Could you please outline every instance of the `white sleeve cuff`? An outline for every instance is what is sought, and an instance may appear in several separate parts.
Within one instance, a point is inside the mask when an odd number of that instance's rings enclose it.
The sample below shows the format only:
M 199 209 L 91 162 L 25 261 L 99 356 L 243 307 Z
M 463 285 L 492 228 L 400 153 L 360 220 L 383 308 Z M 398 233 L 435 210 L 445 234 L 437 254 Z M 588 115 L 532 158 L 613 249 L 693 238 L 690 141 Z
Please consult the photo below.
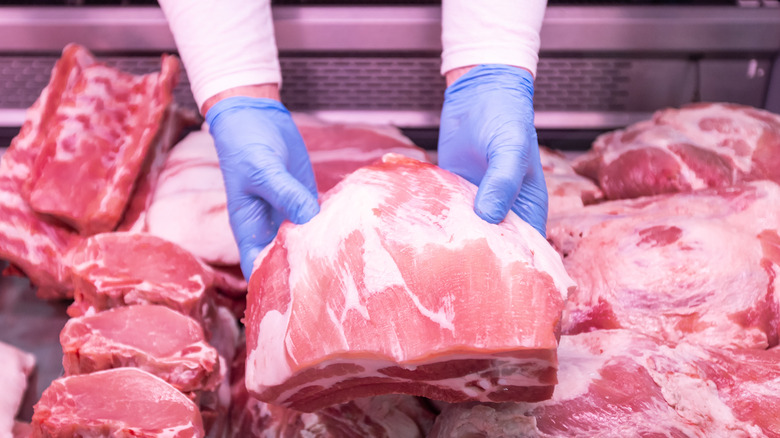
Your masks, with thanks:
M 189 78 L 192 91 L 199 109 L 208 98 L 222 91 L 240 86 L 269 83 L 282 83 L 271 13 L 270 0 L 158 0 L 167 19 Z
M 547 0 L 490 0 L 477 2 L 472 0 L 443 0 L 442 11 L 442 42 L 443 46 L 441 74 L 456 68 L 482 64 L 504 64 L 527 68 L 535 77 L 540 43 L 540 32 Z

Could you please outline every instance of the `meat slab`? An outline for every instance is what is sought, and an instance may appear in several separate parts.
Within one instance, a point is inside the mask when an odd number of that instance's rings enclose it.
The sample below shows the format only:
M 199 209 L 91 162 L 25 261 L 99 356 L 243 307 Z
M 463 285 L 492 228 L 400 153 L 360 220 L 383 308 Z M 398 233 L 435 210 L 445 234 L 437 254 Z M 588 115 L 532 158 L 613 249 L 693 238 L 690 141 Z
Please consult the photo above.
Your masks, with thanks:
M 563 255 L 565 268 L 580 287 L 569 295 L 563 319 L 563 333 L 572 334 L 595 329 L 628 328 L 673 341 L 687 340 L 708 345 L 764 349 L 777 344 L 780 325 L 780 299 L 776 279 L 780 269 L 780 187 L 771 181 L 760 181 L 732 187 L 612 202 L 586 207 L 575 213 L 553 217 L 548 224 L 548 238 Z
M 12 437 L 15 424 L 15 419 L 25 397 L 28 385 L 28 379 L 35 370 L 35 359 L 32 355 L 22 351 L 10 345 L 0 342 L 0 388 L 3 388 L 0 392 L 0 437 Z
M 237 438 L 252 438 L 269 437 L 292 438 L 306 436 L 321 438 L 356 438 L 373 437 L 396 438 L 422 438 L 426 436 L 433 424 L 435 416 L 422 400 L 412 396 L 395 394 L 364 398 L 333 406 L 311 413 L 303 413 L 291 409 L 262 402 L 249 396 L 244 382 L 246 351 L 244 347 L 236 358 L 232 372 L 232 404 L 230 418 L 231 427 L 229 436 Z
M 594 182 L 589 179 L 577 174 L 571 164 L 561 152 L 544 147 L 540 147 L 540 156 L 548 192 L 549 206 L 549 214 L 554 215 L 568 210 L 580 208 L 584 205 L 595 203 L 603 199 L 603 194 L 601 190 Z
M 776 365 L 780 359 L 780 350 L 715 349 L 699 347 L 688 343 L 674 344 L 625 330 L 601 330 L 572 336 L 562 336 L 559 351 L 559 383 L 552 398 L 541 403 L 469 404 L 451 405 L 440 414 L 432 431 L 430 438 L 458 438 L 488 436 L 497 438 L 594 436 L 603 437 L 652 436 L 657 437 L 780 437 L 780 420 L 776 414 L 780 404 L 780 368 Z
M 151 305 L 134 305 L 112 309 L 92 315 L 69 319 L 61 333 L 60 339 L 63 350 L 63 367 L 66 375 L 83 374 L 119 367 L 135 367 L 149 372 L 161 378 L 183 392 L 215 390 L 220 381 L 219 358 L 216 350 L 205 341 L 203 330 L 196 321 L 163 306 Z
M 248 389 L 262 401 L 309 412 L 360 397 L 390 393 L 403 393 L 450 401 L 482 400 L 489 401 L 543 400 L 551 396 L 555 382 L 557 335 L 560 313 L 567 291 L 574 286 L 556 254 L 540 234 L 512 213 L 499 225 L 488 224 L 472 212 L 476 187 L 461 178 L 435 166 L 388 153 L 381 163 L 355 171 L 323 197 L 321 212 L 305 225 L 282 224 L 276 239 L 259 255 L 250 281 L 246 319 L 248 352 L 246 381 Z
M 579 172 L 596 180 L 609 199 L 620 199 L 730 185 L 743 180 L 768 179 L 780 182 L 780 116 L 752 107 L 721 103 L 700 103 L 683 106 L 679 109 L 670 108 L 656 112 L 651 120 L 639 122 L 624 129 L 607 133 L 597 138 L 590 153 L 578 160 L 575 167 Z
M 209 314 L 209 291 L 213 283 L 213 276 L 193 255 L 171 242 L 143 233 L 116 232 L 98 234 L 84 240 L 72 249 L 68 256 L 75 293 L 75 301 L 67 311 L 73 317 L 133 304 L 161 304 L 202 323 Z
M 147 213 L 147 232 L 176 243 L 208 263 L 219 265 L 237 265 L 240 261 L 238 250 L 230 227 L 226 203 L 226 194 L 213 139 L 207 131 L 197 131 L 191 133 L 176 145 L 168 156 L 163 169 L 151 204 Z
M 49 114 L 42 122 L 36 140 L 41 144 L 23 193 L 34 211 L 53 215 L 86 235 L 113 230 L 121 218 L 150 147 L 154 142 L 172 99 L 172 91 L 179 78 L 179 62 L 174 56 L 163 56 L 161 72 L 138 76 L 125 73 L 97 62 L 85 48 L 72 44 L 66 47 L 53 72 L 47 101 Z
M 204 431 L 200 414 L 195 403 L 182 393 L 158 377 L 136 368 L 117 368 L 88 374 L 59 378 L 44 391 L 40 401 L 36 404 L 33 416 L 33 437 L 58 437 L 67 438 L 77 436 L 148 437 L 204 437 Z

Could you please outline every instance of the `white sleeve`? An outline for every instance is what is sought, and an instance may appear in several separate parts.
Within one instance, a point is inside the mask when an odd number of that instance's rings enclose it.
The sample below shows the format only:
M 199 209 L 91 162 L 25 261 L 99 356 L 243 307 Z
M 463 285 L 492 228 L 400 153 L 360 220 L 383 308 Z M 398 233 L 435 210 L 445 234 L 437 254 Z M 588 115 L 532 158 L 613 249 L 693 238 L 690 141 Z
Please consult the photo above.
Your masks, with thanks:
M 207 99 L 222 91 L 239 86 L 282 82 L 273 28 L 270 0 L 158 0 L 166 17 L 188 75 L 196 102 L 199 109 Z
M 540 43 L 540 32 L 546 6 L 546 0 L 487 0 L 483 1 L 465 0 L 442 0 L 442 42 L 443 46 L 441 74 L 456 68 L 482 64 L 504 64 L 527 68 L 535 77 Z

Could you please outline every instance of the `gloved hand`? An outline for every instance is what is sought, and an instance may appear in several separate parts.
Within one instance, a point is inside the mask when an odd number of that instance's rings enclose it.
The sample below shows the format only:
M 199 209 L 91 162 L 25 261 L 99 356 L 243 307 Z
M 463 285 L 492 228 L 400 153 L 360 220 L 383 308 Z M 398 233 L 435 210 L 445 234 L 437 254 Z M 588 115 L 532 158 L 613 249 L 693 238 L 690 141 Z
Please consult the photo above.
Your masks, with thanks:
M 254 261 L 259 253 L 275 236 L 282 221 L 286 219 L 298 224 L 305 223 L 319 212 L 315 179 L 304 142 L 287 109 L 279 102 L 273 99 L 245 97 L 229 97 L 214 104 L 207 112 L 206 118 L 216 145 L 227 194 L 227 204 L 231 227 L 240 251 L 242 271 L 247 281 L 251 274 Z
M 447 88 L 441 117 L 438 152 L 440 166 L 461 176 L 478 186 L 474 209 L 477 215 L 491 223 L 500 223 L 511 209 L 545 236 L 548 202 L 548 196 L 541 164 L 534 122 L 533 101 L 533 77 L 529 72 L 521 68 L 504 65 L 481 65 L 473 68 Z

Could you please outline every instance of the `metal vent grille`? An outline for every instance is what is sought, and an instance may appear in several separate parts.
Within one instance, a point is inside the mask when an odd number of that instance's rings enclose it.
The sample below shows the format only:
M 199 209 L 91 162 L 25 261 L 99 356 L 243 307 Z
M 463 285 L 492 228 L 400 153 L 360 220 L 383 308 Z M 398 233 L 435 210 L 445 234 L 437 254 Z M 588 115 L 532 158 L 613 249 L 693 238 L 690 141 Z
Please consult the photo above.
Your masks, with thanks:
M 555 111 L 580 111 L 593 110 L 622 111 L 628 108 L 630 92 L 632 62 L 619 60 L 552 59 L 539 62 L 535 90 L 535 105 L 537 109 Z
M 309 58 L 283 58 L 281 62 L 284 85 L 282 89 L 282 99 L 291 109 L 302 110 L 320 110 L 324 109 L 345 110 L 433 110 L 440 109 L 445 83 L 439 72 L 440 62 L 438 58 L 354 58 L 344 57 L 332 58 L 313 57 Z
M 48 82 L 53 67 L 59 56 L 12 57 L 0 55 L 0 108 L 7 109 L 24 109 L 32 105 Z M 100 61 L 130 73 L 137 74 L 143 74 L 160 70 L 160 57 L 100 57 Z M 179 84 L 173 93 L 177 102 L 184 106 L 196 107 L 194 100 L 190 91 L 186 73 L 183 72 Z
M 439 73 L 439 56 L 417 57 L 310 57 L 288 56 L 281 59 L 284 84 L 281 95 L 289 109 L 300 111 L 352 110 L 420 111 L 438 111 L 441 106 L 445 84 Z M 693 98 L 693 63 L 687 60 L 563 58 L 541 58 L 538 69 L 535 100 L 536 111 L 649 111 L 660 107 L 678 105 Z M 51 69 L 58 57 L 20 56 L 0 56 L 0 109 L 24 109 L 32 104 L 48 81 Z M 160 61 L 158 56 L 136 57 L 101 57 L 102 61 L 126 71 L 138 74 L 159 70 Z M 195 108 L 185 73 L 175 91 L 177 103 Z M 648 88 L 648 72 L 656 72 L 652 79 L 655 87 Z

